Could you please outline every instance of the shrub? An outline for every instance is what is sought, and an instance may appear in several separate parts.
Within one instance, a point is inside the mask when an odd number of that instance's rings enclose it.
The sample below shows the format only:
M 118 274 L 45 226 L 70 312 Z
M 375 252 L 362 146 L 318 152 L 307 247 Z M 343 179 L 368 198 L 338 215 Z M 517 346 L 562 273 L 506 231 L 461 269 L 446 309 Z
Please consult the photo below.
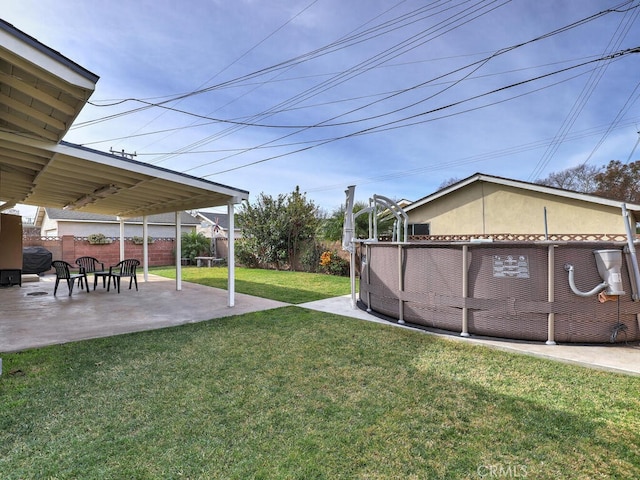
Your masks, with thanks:
M 95 234 L 91 234 L 87 236 L 87 240 L 88 240 L 90 244 L 111 244 L 113 240 L 110 238 L 101 233 L 97 233 Z
M 188 258 L 192 264 L 195 263 L 195 257 L 202 256 L 209 256 L 210 252 L 210 240 L 202 234 L 193 231 L 191 232 L 182 234 L 181 243 L 182 258 Z
M 144 242 L 144 237 L 134 236 L 132 238 L 133 243 L 137 245 L 142 245 Z M 154 243 L 154 239 L 150 236 L 148 236 L 147 239 L 147 244 L 152 244 Z
M 303 248 L 300 257 L 300 265 L 303 271 L 311 273 L 316 273 L 320 272 L 322 268 L 320 263 L 321 259 L 320 259 L 325 247 L 320 243 L 313 241 L 309 241 Z
M 332 275 L 345 276 L 349 276 L 349 262 L 338 255 L 339 254 L 335 251 L 326 251 L 321 254 L 320 259 L 320 266 L 324 272 Z
M 235 259 L 238 264 L 247 267 L 251 268 L 255 268 L 260 267 L 260 263 L 255 253 L 255 248 L 252 241 L 249 239 L 238 239 L 235 243 Z

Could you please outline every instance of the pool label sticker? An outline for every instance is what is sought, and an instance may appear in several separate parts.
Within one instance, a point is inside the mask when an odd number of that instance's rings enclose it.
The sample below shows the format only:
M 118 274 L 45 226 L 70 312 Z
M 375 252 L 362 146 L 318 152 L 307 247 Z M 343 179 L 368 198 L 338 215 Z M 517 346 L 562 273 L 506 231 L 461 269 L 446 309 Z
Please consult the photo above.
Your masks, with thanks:
M 497 278 L 529 278 L 529 266 L 528 257 L 525 255 L 494 255 L 493 262 L 493 276 Z

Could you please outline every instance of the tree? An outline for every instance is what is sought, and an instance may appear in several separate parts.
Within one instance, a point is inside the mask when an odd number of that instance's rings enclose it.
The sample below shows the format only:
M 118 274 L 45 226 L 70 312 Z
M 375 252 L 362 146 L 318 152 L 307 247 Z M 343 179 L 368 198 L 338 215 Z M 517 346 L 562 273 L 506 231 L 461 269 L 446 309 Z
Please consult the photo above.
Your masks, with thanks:
M 630 203 L 640 203 L 640 161 L 637 161 L 625 164 L 617 160 L 611 160 L 604 170 L 595 175 L 595 179 L 597 183 L 597 187 L 594 193 L 604 197 Z
M 300 193 L 298 185 L 292 193 L 288 195 L 285 211 L 286 218 L 285 225 L 286 242 L 288 261 L 289 265 L 295 268 L 298 263 L 300 253 L 304 245 L 314 241 L 319 227 L 321 223 L 319 216 L 319 210 L 312 201 L 308 201 L 304 194 Z
M 438 186 L 437 191 L 444 189 L 444 188 L 459 182 L 461 179 L 456 177 L 452 177 L 446 180 L 445 180 Z
M 617 160 L 611 160 L 606 167 L 601 167 L 582 165 L 561 171 L 552 173 L 547 178 L 537 180 L 535 183 L 579 192 L 592 194 L 623 202 L 640 203 L 640 161 L 629 163 L 623 163 Z
M 558 172 L 554 172 L 544 179 L 538 179 L 535 183 L 542 185 L 564 189 L 582 193 L 594 193 L 598 187 L 596 176 L 602 171 L 602 167 L 597 167 L 592 165 L 582 164 L 575 167 L 569 168 Z
M 341 205 L 333 211 L 328 218 L 326 218 L 322 225 L 322 235 L 325 240 L 332 241 L 339 241 L 342 239 L 345 210 L 345 206 Z M 357 201 L 354 205 L 354 212 L 358 206 L 363 203 Z M 361 205 L 358 211 L 363 207 Z
M 287 195 L 281 194 L 274 198 L 261 192 L 254 204 L 248 202 L 244 203 L 238 214 L 238 225 L 242 229 L 246 239 L 244 248 L 251 249 L 258 262 L 264 266 L 273 265 L 277 269 L 281 269 L 286 265 L 295 270 L 301 250 L 306 243 L 313 240 L 320 222 L 317 207 L 302 194 L 297 186 L 293 193 Z
M 322 228 L 323 237 L 327 240 L 332 241 L 337 241 L 342 240 L 345 211 L 345 206 L 343 205 L 334 210 L 330 216 L 325 221 Z M 365 239 L 369 237 L 369 217 L 366 213 L 356 218 L 355 230 L 354 234 L 356 238 L 363 238 Z M 393 217 L 386 216 L 378 221 L 378 235 L 384 235 L 391 234 L 394 221 Z M 367 203 L 360 201 L 354 203 L 353 212 L 356 213 L 369 206 Z

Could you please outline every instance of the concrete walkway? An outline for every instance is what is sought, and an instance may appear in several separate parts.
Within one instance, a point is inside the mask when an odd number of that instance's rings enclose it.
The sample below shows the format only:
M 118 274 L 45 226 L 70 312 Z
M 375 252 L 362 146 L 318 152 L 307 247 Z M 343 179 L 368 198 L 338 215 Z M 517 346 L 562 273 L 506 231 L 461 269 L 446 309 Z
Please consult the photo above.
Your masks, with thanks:
M 227 307 L 227 291 L 182 281 L 182 291 L 175 291 L 175 281 L 149 274 L 149 282 L 139 282 L 139 292 L 130 289 L 123 283 L 120 295 L 112 289 L 109 293 L 100 286 L 90 293 L 75 290 L 70 297 L 65 283 L 60 285 L 57 295 L 53 297 L 54 276 L 41 277 L 35 282 L 26 282 L 20 287 L 0 288 L 0 352 L 12 352 L 62 343 L 155 329 L 281 307 L 290 304 L 237 293 L 234 308 Z M 456 334 L 435 333 L 385 320 L 359 309 L 352 309 L 350 295 L 297 305 L 301 307 L 384 324 L 399 328 L 407 328 L 459 341 L 611 371 L 640 376 L 640 346 L 637 342 L 627 345 L 546 345 L 542 343 L 510 341 L 492 338 L 462 337 Z

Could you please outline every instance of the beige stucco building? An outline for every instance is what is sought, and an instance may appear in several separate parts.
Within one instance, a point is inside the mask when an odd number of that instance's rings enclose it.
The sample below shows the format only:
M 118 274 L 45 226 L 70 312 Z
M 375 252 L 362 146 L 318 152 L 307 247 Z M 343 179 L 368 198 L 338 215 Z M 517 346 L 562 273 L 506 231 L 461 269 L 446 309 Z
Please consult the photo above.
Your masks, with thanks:
M 478 173 L 436 192 L 413 203 L 405 209 L 409 217 L 410 235 L 490 235 L 509 234 L 542 235 L 625 235 L 626 231 L 621 202 L 591 195 Z M 631 224 L 635 224 L 640 215 L 640 205 L 626 204 Z

